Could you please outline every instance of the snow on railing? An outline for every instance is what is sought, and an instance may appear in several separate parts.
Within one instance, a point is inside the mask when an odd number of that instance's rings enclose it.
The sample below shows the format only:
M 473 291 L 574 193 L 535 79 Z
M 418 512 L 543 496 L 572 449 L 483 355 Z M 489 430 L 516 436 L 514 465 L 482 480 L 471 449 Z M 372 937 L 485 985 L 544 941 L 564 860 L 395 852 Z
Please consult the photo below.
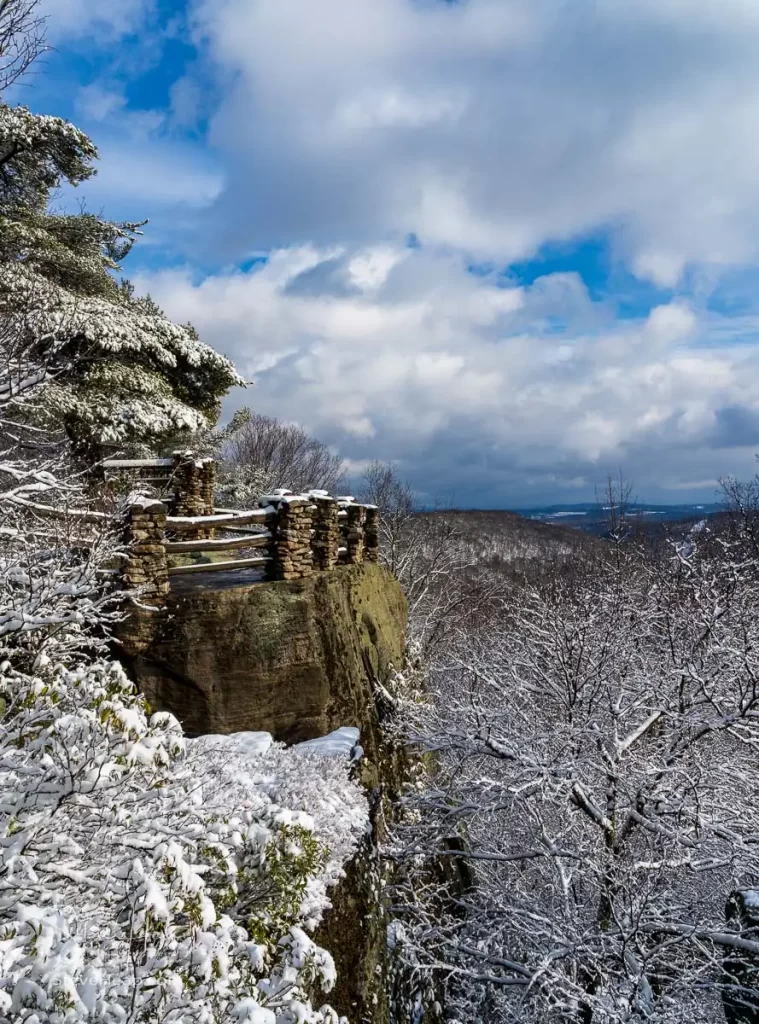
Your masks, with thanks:
M 153 458 L 151 459 L 117 459 L 105 460 L 102 464 L 105 469 L 113 469 L 120 470 L 150 468 L 172 468 L 175 463 L 173 458 Z
M 122 569 L 125 583 L 160 597 L 168 592 L 171 576 L 259 568 L 268 581 L 301 579 L 339 565 L 378 560 L 379 518 L 377 507 L 360 504 L 350 495 L 333 497 L 320 488 L 298 493 L 282 488 L 262 496 L 257 509 L 237 510 L 213 507 L 214 466 L 211 460 L 192 460 L 189 452 L 177 459 L 108 459 L 102 464 L 106 470 L 142 472 L 155 469 L 170 469 L 177 484 L 169 503 L 144 492 L 145 476 L 134 479 L 135 489 L 125 500 L 121 510 L 110 513 L 78 509 L 60 509 L 22 499 L 17 502 L 41 518 L 65 519 L 110 526 L 123 532 L 128 552 Z M 227 552 L 238 557 L 217 558 Z M 192 556 L 208 556 L 201 562 Z
M 378 556 L 378 514 L 376 508 L 359 504 L 351 497 L 334 498 L 321 489 L 298 493 L 278 488 L 260 498 L 260 508 L 248 510 L 214 509 L 213 514 L 188 516 L 166 515 L 165 507 L 159 523 L 163 534 L 163 553 L 166 560 L 165 575 L 167 583 L 174 576 L 260 568 L 268 581 L 301 579 L 341 564 L 357 564 L 365 561 L 376 561 Z M 144 512 L 141 508 L 136 540 L 141 541 L 145 529 Z M 155 553 L 155 543 L 145 545 L 146 555 L 151 559 Z M 228 552 L 240 552 L 236 557 L 218 560 L 216 556 Z M 193 556 L 209 556 L 205 561 L 187 561 Z M 146 575 L 146 570 L 137 570 L 138 578 Z

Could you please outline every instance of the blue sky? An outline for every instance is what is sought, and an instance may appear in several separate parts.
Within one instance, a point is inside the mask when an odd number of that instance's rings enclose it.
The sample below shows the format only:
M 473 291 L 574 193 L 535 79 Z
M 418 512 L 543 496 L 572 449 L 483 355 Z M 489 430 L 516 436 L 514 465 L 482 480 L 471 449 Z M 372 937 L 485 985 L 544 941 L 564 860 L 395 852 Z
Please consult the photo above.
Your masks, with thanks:
M 423 497 L 496 507 L 587 499 L 608 470 L 623 467 L 640 496 L 652 501 L 711 500 L 720 474 L 752 475 L 759 444 L 759 187 L 759 148 L 754 141 L 759 103 L 759 6 L 752 0 L 635 0 L 460 0 L 119 0 L 49 0 L 52 54 L 12 99 L 70 118 L 92 135 L 102 154 L 98 178 L 60 204 L 80 203 L 116 218 L 151 220 L 124 270 L 178 319 L 192 319 L 207 341 L 231 355 L 256 386 L 229 399 L 302 424 L 343 453 L 357 471 L 372 458 L 395 461 Z

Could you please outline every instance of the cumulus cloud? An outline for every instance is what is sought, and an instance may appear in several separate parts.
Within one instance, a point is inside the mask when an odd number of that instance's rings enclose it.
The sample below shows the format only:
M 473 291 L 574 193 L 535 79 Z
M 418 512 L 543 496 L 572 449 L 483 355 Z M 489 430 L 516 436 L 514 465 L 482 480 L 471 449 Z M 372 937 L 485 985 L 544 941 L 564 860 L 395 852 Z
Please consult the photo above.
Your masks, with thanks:
M 396 461 L 427 497 L 443 496 L 471 504 L 523 504 L 572 493 L 588 495 L 608 467 L 624 466 L 643 493 L 685 491 L 729 471 L 749 472 L 759 440 L 759 355 L 753 346 L 709 342 L 714 318 L 680 300 L 655 308 L 643 319 L 615 322 L 613 310 L 592 303 L 578 278 L 572 280 L 575 316 L 558 331 L 551 312 L 556 292 L 567 294 L 567 275 L 553 275 L 526 289 L 503 285 L 495 276 L 473 276 L 463 260 L 446 252 L 385 246 L 320 249 L 310 245 L 279 250 L 254 268 L 194 280 L 190 271 L 165 271 L 140 281 L 174 317 L 192 320 L 206 339 L 234 357 L 243 372 L 259 384 L 252 392 L 234 396 L 234 403 L 251 402 L 259 410 L 302 423 L 347 455 L 357 467 L 374 457 Z
M 128 42 L 113 48 L 118 71 L 80 90 L 74 102 L 104 154 L 99 176 L 82 191 L 112 216 L 151 216 L 151 239 L 186 253 L 187 269 L 148 274 L 141 281 L 176 318 L 193 320 L 208 341 L 232 355 L 259 387 L 232 399 L 305 424 L 360 466 L 376 457 L 396 460 L 423 493 L 471 503 L 516 504 L 590 493 L 606 470 L 621 464 L 647 496 L 708 495 L 721 472 L 750 473 L 759 443 L 759 382 L 754 293 L 759 255 L 759 150 L 752 139 L 759 105 L 759 7 L 754 0 L 573 0 L 188 0 L 168 27 L 153 0 L 125 0 L 120 5 L 56 0 L 55 39 L 121 39 L 148 24 L 139 51 Z M 599 231 L 610 243 L 610 262 L 659 287 L 636 284 L 659 304 L 631 319 L 631 302 L 591 296 L 578 273 L 549 273 L 523 288 L 508 280 L 508 264 L 528 259 L 548 242 L 568 243 Z M 186 44 L 189 23 L 198 49 L 189 63 L 161 65 L 163 110 L 131 109 L 131 80 L 165 57 L 163 42 L 172 33 Z M 268 254 L 251 268 L 199 276 L 196 267 L 247 265 L 259 253 Z M 507 269 L 505 277 L 472 270 L 490 265 Z
M 213 215 L 226 253 L 235 255 L 255 238 L 258 246 L 341 240 L 356 244 L 415 231 L 424 243 L 455 247 L 507 261 L 528 256 L 544 243 L 611 226 L 617 251 L 635 272 L 664 286 L 676 284 L 687 264 L 746 262 L 759 256 L 759 149 L 753 144 L 759 101 L 759 7 L 751 0 L 645 0 L 631 4 L 610 0 L 468 0 L 318 0 L 196 0 L 196 26 L 225 77 L 211 136 L 229 164 L 228 184 Z
M 48 20 L 49 27 L 54 40 L 67 41 L 74 37 L 90 36 L 94 33 L 102 38 L 113 39 L 135 31 L 141 26 L 146 15 L 154 9 L 154 0 L 112 0 L 108 3 L 101 0 L 43 0 L 42 8 Z

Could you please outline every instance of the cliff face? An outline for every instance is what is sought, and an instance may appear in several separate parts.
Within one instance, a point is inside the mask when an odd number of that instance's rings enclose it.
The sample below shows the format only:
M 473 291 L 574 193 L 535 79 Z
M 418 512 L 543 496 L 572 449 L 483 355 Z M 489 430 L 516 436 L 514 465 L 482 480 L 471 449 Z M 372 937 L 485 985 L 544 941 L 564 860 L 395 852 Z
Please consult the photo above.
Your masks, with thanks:
M 328 1001 L 353 1023 L 387 1024 L 385 918 L 378 900 L 379 878 L 375 842 L 382 817 L 383 798 L 394 791 L 405 773 L 404 757 L 385 742 L 374 681 L 385 681 L 391 667 L 403 663 L 407 617 L 406 602 L 397 580 L 375 563 L 339 567 L 300 581 L 240 584 L 238 578 L 211 574 L 171 592 L 164 612 L 136 611 L 121 625 L 119 656 L 154 709 L 173 711 L 189 735 L 265 730 L 287 743 L 323 735 L 342 725 L 359 726 L 366 756 L 360 763 L 361 776 L 369 797 L 375 829 L 332 894 L 333 907 L 315 937 L 334 954 L 339 980 Z
M 120 630 L 121 658 L 153 708 L 173 711 L 189 736 L 263 729 L 288 743 L 320 736 L 342 725 L 360 726 L 364 747 L 371 747 L 377 718 L 371 712 L 371 679 L 385 677 L 391 665 L 402 665 L 406 620 L 405 599 L 396 580 L 376 564 L 345 566 L 300 581 L 219 586 L 211 573 L 204 585 L 196 582 L 171 592 L 165 612 L 135 611 Z

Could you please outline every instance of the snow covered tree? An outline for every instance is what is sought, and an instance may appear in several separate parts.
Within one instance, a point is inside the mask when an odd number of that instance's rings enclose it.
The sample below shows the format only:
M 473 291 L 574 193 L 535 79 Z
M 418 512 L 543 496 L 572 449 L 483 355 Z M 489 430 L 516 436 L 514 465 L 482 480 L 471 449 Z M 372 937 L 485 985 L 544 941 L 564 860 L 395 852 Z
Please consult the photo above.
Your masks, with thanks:
M 63 119 L 0 103 L 0 318 L 13 318 L 20 306 L 37 314 L 26 318 L 27 341 L 51 370 L 47 400 L 77 444 L 97 455 L 101 446 L 158 445 L 166 435 L 199 430 L 215 423 L 221 399 L 230 386 L 243 383 L 230 361 L 200 341 L 192 326 L 173 324 L 149 298 L 136 298 L 129 283 L 118 283 L 114 275 L 128 254 L 142 225 L 135 223 L 113 223 L 91 213 L 66 214 L 50 210 L 51 194 L 64 183 L 77 187 L 95 173 L 96 147 L 84 133 Z M 5 0 L 0 9 L 0 37 L 12 66 L 21 70 L 39 47 L 39 22 L 35 17 L 36 3 L 25 0 Z
M 415 971 L 434 976 L 447 986 L 451 1019 L 551 1024 L 617 1024 L 639 1020 L 676 1024 L 719 1021 L 723 998 L 734 1020 L 753 1020 L 758 993 L 759 944 L 753 914 L 724 913 L 730 900 L 752 908 L 759 883 L 757 784 L 759 737 L 759 573 L 748 547 L 700 528 L 660 563 L 631 548 L 616 548 L 584 570 L 533 586 L 513 585 L 495 627 L 465 635 L 443 655 L 432 677 L 434 692 L 428 703 L 409 704 L 417 742 L 434 755 L 436 767 L 425 790 L 409 797 L 407 821 L 398 833 L 396 853 L 410 866 L 409 883 L 395 892 L 401 948 Z
M 57 1024 L 64 1021 L 230 1024 L 337 1024 L 337 1015 L 327 1007 L 313 1008 L 310 994 L 335 983 L 332 958 L 307 936 L 329 904 L 327 894 L 368 825 L 367 803 L 359 785 L 349 780 L 347 762 L 290 752 L 274 746 L 259 754 L 220 742 L 187 743 L 171 714 L 150 714 L 118 664 L 98 661 L 67 667 L 44 658 L 33 673 L 18 673 L 5 661 L 0 667 L 0 686 L 6 705 L 0 732 L 0 1021 Z
M 403 587 L 408 603 L 411 642 L 416 655 L 424 657 L 429 649 L 439 644 L 442 636 L 471 601 L 473 582 L 466 574 L 469 559 L 458 543 L 462 533 L 455 520 L 444 511 L 419 508 L 409 483 L 400 478 L 395 467 L 389 463 L 374 462 L 367 467 L 357 490 L 360 500 L 380 508 L 380 560 L 397 578 Z

